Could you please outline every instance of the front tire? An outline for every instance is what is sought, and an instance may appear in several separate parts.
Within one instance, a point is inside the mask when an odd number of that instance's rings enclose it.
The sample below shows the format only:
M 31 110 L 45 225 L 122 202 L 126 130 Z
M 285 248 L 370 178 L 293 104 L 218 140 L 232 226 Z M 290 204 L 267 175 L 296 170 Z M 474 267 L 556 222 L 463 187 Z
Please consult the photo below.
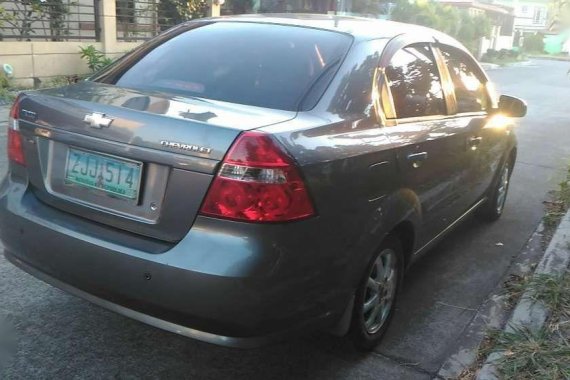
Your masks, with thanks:
M 512 158 L 511 158 L 505 162 L 499 173 L 499 176 L 493 190 L 490 194 L 489 200 L 486 203 L 481 210 L 480 214 L 482 218 L 490 222 L 496 221 L 502 216 L 504 209 L 507 197 L 513 165 L 512 164 Z
M 384 241 L 366 268 L 356 294 L 352 318 L 351 327 L 349 334 L 357 349 L 369 351 L 375 348 L 381 340 L 388 327 L 392 317 L 396 301 L 396 297 L 402 281 L 403 267 L 403 258 L 402 247 L 399 239 L 393 236 L 389 236 Z

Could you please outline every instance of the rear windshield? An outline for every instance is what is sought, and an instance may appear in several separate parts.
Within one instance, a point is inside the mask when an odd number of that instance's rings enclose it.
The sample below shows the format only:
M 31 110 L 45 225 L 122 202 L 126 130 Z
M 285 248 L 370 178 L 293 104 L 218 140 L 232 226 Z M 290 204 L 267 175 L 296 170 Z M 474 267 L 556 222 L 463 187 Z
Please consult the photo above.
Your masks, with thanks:
M 218 22 L 198 27 L 178 35 L 157 46 L 125 70 L 114 81 L 116 85 L 130 88 L 173 92 L 191 96 L 283 110 L 295 110 L 303 95 L 318 81 L 330 77 L 350 46 L 352 38 L 341 33 L 298 27 L 240 22 Z

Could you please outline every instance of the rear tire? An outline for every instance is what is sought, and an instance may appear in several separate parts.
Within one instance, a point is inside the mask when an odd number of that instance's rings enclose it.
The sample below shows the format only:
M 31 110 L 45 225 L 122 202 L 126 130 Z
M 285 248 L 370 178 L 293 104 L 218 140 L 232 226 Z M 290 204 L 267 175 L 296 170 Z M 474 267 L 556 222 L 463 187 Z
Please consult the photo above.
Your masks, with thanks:
M 502 216 L 508 193 L 513 165 L 512 158 L 511 156 L 504 164 L 501 168 L 498 176 L 497 181 L 489 195 L 489 199 L 481 209 L 479 214 L 485 221 L 493 222 L 497 220 Z
M 377 252 L 366 267 L 356 293 L 350 330 L 349 334 L 356 348 L 363 351 L 372 351 L 381 340 L 389 325 L 395 308 L 398 291 L 402 282 L 403 266 L 403 252 L 400 240 L 394 236 L 389 236 L 383 242 Z

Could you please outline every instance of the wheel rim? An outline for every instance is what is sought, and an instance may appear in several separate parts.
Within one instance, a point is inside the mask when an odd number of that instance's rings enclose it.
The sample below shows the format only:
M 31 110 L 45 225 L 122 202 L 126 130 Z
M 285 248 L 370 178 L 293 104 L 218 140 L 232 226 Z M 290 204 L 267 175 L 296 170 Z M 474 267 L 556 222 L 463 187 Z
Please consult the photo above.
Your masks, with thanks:
M 497 191 L 496 208 L 497 214 L 501 214 L 503 210 L 505 204 L 507 193 L 509 182 L 509 167 L 507 164 L 503 170 L 499 183 L 499 186 Z
M 362 308 L 364 323 L 366 330 L 369 334 L 373 334 L 380 330 L 388 318 L 393 302 L 397 284 L 397 259 L 395 251 L 391 249 L 384 249 L 378 256 L 374 262 L 368 276 L 366 286 L 364 300 Z

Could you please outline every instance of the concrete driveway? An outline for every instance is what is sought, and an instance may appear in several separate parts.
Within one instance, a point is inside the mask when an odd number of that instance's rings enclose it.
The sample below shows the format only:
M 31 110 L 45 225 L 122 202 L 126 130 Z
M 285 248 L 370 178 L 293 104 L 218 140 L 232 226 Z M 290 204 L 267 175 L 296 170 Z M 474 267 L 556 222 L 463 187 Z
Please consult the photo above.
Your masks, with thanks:
M 433 377 L 450 353 L 454 352 L 471 321 L 478 316 L 477 310 L 499 283 L 542 218 L 543 201 L 563 175 L 570 158 L 570 117 L 567 112 L 570 101 L 570 79 L 566 76 L 570 63 L 538 60 L 527 66 L 496 69 L 490 72 L 501 92 L 525 98 L 529 104 L 529 113 L 518 128 L 519 156 L 504 217 L 492 226 L 471 219 L 437 247 L 408 273 L 401 300 L 391 328 L 377 352 L 367 355 L 354 352 L 345 341 L 318 334 L 259 350 L 237 351 L 213 346 L 187 339 L 149 327 L 101 309 L 46 285 L 13 267 L 0 255 L 0 315 L 13 325 L 17 335 L 17 353 L 0 372 L 0 378 L 109 378 L 290 379 L 420 379 Z M 1 170 L 5 170 L 5 160 L 0 162 Z M 1 138 L 6 139 L 3 128 Z

